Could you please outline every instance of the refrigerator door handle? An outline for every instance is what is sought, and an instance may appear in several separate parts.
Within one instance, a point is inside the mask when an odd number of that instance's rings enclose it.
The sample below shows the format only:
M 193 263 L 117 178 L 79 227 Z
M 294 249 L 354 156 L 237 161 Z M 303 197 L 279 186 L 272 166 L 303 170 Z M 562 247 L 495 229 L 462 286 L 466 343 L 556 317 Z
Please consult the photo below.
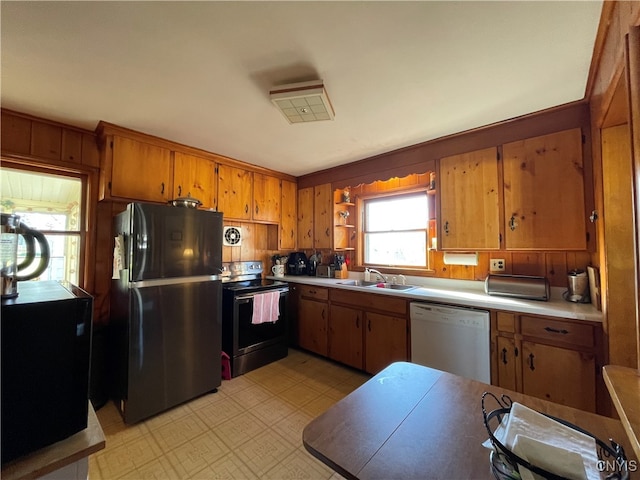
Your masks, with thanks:
M 212 281 L 220 281 L 222 277 L 219 275 L 202 275 L 204 276 L 181 277 L 164 278 L 130 282 L 130 288 L 139 288 L 163 286 L 170 285 L 205 282 Z

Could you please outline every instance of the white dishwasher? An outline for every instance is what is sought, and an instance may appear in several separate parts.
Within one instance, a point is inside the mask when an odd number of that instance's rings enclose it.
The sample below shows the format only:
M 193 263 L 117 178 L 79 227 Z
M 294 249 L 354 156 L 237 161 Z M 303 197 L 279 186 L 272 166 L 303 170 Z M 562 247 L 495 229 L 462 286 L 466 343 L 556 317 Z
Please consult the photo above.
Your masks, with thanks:
M 412 302 L 410 306 L 411 336 L 411 362 L 430 367 L 490 384 L 490 319 L 489 312 L 470 308 L 442 306 L 436 304 Z

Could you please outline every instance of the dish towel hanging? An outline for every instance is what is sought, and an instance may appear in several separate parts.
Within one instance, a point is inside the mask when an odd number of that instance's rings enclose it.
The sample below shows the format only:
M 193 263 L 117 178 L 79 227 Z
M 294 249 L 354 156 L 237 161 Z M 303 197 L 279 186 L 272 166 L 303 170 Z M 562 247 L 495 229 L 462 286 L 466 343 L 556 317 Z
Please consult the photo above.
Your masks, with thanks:
M 268 292 L 255 294 L 253 298 L 253 307 L 252 324 L 259 324 L 277 321 L 280 315 L 279 306 L 280 291 L 274 291 L 272 292 Z

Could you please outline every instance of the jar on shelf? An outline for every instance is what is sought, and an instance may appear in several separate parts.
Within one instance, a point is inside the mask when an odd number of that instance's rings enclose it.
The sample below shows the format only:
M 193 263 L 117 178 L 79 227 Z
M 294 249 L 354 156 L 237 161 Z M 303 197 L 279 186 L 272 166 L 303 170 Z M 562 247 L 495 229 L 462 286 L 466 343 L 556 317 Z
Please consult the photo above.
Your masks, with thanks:
M 348 190 L 344 190 L 342 194 L 342 202 L 345 203 L 350 203 L 350 191 Z

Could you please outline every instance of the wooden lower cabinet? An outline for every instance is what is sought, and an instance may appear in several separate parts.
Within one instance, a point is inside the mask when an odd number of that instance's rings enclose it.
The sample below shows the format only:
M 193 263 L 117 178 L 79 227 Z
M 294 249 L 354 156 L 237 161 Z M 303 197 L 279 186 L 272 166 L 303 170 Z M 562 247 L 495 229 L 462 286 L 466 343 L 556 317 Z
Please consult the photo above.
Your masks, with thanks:
M 523 366 L 522 381 L 523 385 L 522 392 L 536 397 L 588 411 L 595 412 L 596 408 L 595 354 L 569 349 L 523 341 L 522 346 L 522 358 Z
M 327 294 L 327 290 L 323 288 L 309 288 L 305 286 L 299 287 L 298 312 L 298 323 L 297 327 L 298 345 L 303 348 L 323 356 L 328 356 L 328 331 L 329 309 L 326 299 Z
M 362 327 L 364 320 L 364 313 L 358 309 L 336 305 L 331 305 L 330 310 L 328 337 L 329 353 L 329 358 L 359 369 L 363 369 L 363 331 Z
M 375 374 L 382 370 L 390 364 L 396 361 L 408 361 L 407 325 L 407 321 L 406 317 L 386 315 L 370 312 L 366 312 L 365 343 L 365 370 L 370 373 Z
M 516 347 L 515 340 L 516 339 L 507 337 L 497 336 L 497 351 L 498 359 L 497 369 L 498 383 L 500 386 L 510 390 L 517 391 L 517 379 L 516 366 L 517 356 L 519 352 Z
M 499 386 L 540 398 L 587 411 L 594 412 L 598 410 L 598 391 L 599 367 L 602 363 L 601 340 L 601 327 L 595 323 L 505 312 L 497 312 L 497 322 L 496 349 L 494 363 L 497 373 L 494 378 Z
M 389 296 L 356 292 L 335 288 L 325 288 L 293 283 L 290 287 L 295 304 L 295 324 L 290 329 L 295 332 L 296 344 L 300 347 L 344 364 L 373 374 L 377 373 L 394 361 L 409 361 L 407 306 L 406 299 Z

